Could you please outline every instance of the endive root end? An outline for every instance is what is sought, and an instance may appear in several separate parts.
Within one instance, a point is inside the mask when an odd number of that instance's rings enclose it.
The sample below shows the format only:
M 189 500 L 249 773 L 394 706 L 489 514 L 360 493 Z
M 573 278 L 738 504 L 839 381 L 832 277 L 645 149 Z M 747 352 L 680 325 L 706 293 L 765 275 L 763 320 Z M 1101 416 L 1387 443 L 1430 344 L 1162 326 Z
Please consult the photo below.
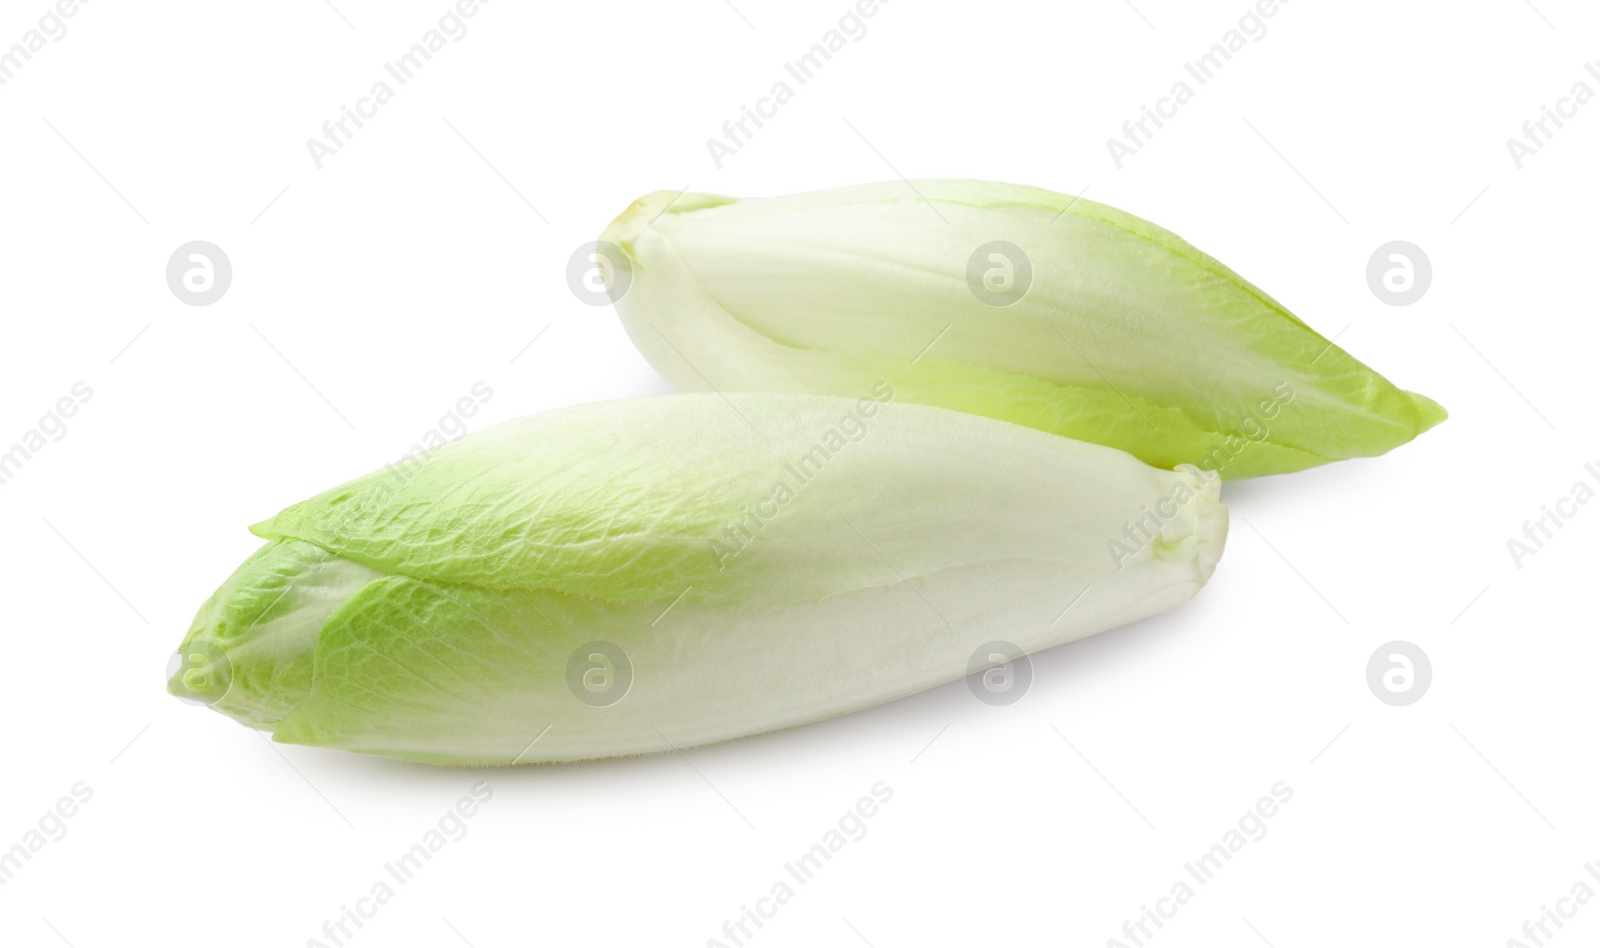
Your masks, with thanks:
M 673 214 L 684 213 L 736 203 L 737 199 L 720 195 L 700 194 L 664 190 L 651 193 L 635 201 L 610 224 L 600 238 L 628 249 L 638 234 L 649 227 L 670 210 Z
M 1220 498 L 1222 479 L 1216 472 L 1204 470 L 1190 464 L 1181 464 L 1175 470 L 1184 475 L 1194 494 L 1192 531 L 1185 540 L 1192 541 L 1192 550 L 1201 585 L 1208 581 L 1221 557 L 1228 530 L 1228 513 Z M 1189 552 L 1190 542 L 1184 542 L 1185 553 Z

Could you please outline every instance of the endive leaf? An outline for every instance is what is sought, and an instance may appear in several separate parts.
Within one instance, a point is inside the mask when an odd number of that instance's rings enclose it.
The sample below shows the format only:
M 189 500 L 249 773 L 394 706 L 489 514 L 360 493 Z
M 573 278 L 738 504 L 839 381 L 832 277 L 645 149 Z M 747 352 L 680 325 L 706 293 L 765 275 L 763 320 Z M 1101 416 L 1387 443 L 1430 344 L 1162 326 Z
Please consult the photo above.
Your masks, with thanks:
M 748 200 L 661 192 L 636 201 L 602 236 L 625 252 L 632 273 L 616 305 L 636 346 L 671 383 L 686 390 L 772 390 L 847 395 L 886 379 L 901 399 L 985 415 L 1123 449 L 1159 467 L 1190 463 L 1234 477 L 1293 471 L 1339 459 L 1383 454 L 1444 419 L 1442 407 L 1401 390 L 1320 335 L 1257 287 L 1180 238 L 1149 222 L 1096 202 L 1027 187 L 968 181 L 917 181 L 862 186 L 786 197 Z
M 984 418 L 888 401 L 893 391 L 881 386 L 861 400 L 778 394 L 687 395 L 580 406 L 501 425 L 446 446 L 400 474 L 380 471 L 298 504 L 253 529 L 270 540 L 202 610 L 184 646 L 185 668 L 216 669 L 231 685 L 214 707 L 283 740 L 440 763 L 501 764 L 643 753 L 709 742 L 830 717 L 963 676 L 975 648 L 1000 639 L 1031 652 L 1169 609 L 1191 597 L 1212 573 L 1227 527 L 1215 477 L 1154 469 L 1119 451 Z M 585 690 L 595 668 L 614 693 L 594 702 Z M 274 594 L 303 604 L 285 617 L 262 605 Z M 180 695 L 189 690 L 181 673 L 168 687 Z

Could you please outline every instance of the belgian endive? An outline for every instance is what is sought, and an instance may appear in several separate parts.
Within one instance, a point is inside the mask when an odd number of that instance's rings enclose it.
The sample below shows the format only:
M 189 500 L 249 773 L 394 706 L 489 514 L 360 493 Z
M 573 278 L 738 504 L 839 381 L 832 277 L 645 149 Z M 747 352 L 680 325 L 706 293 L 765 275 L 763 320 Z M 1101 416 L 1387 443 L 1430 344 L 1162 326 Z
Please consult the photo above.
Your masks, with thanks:
M 1423 396 L 1403 391 L 1319 334 L 1243 277 L 1160 226 L 1099 203 L 1029 187 L 971 181 L 933 180 L 879 184 L 762 200 L 660 191 L 635 202 L 605 230 L 600 251 L 617 308 L 634 343 L 665 378 L 684 390 L 766 390 L 848 395 L 879 379 L 891 382 L 900 400 L 952 408 L 1120 448 L 1160 467 L 1191 463 L 1231 478 L 1294 471 L 1335 460 L 1383 454 L 1444 419 L 1444 409 Z
M 1227 525 L 1215 476 L 1153 468 L 1122 452 L 980 417 L 892 401 L 893 389 L 878 383 L 852 399 L 786 394 L 697 394 L 595 404 L 550 412 L 478 432 L 411 463 L 374 473 L 295 505 L 251 529 L 266 541 L 202 607 L 175 659 L 169 691 L 207 704 L 280 740 L 428 762 L 495 765 L 637 754 L 692 746 L 829 718 L 965 676 L 973 669 L 1162 612 L 1191 598 L 1207 580 L 1221 552 Z

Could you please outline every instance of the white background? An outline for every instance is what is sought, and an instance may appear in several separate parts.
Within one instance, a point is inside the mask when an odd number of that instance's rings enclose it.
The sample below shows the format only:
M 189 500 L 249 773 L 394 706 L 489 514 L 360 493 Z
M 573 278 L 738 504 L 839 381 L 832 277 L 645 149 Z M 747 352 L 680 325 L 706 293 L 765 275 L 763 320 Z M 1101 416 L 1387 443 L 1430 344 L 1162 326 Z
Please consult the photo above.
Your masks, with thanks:
M 1594 778 L 1596 503 L 1518 569 L 1505 545 L 1600 462 L 1595 426 L 1594 230 L 1600 103 L 1585 106 L 1519 171 L 1504 143 L 1587 75 L 1600 16 L 1578 0 L 1292 3 L 1120 171 L 1105 146 L 1247 12 L 1246 0 L 886 3 L 854 42 L 719 171 L 704 145 L 847 12 L 846 0 L 491 4 L 320 171 L 304 145 L 439 20 L 447 0 L 122 4 L 97 0 L 0 88 L 0 282 L 3 311 L 0 446 L 10 446 L 81 379 L 94 397 L 0 492 L 0 571 L 6 620 L 0 849 L 16 843 L 80 780 L 94 796 L 0 891 L 0 940 L 9 945 L 305 944 L 358 899 L 479 779 L 495 797 L 350 943 L 393 946 L 704 945 L 758 898 L 878 780 L 894 799 L 748 943 L 759 945 L 1107 944 L 1279 780 L 1294 799 L 1148 943 L 1158 945 L 1504 945 L 1600 861 Z M 864 714 L 676 756 L 510 771 L 437 770 L 270 742 L 163 692 L 164 663 L 202 599 L 259 543 L 243 529 L 289 503 L 399 457 L 480 379 L 495 391 L 474 427 L 571 402 L 666 391 L 607 310 L 577 303 L 564 282 L 567 257 L 637 196 L 661 188 L 766 195 L 903 176 L 995 178 L 1079 193 L 1161 222 L 1239 270 L 1366 363 L 1450 409 L 1450 421 L 1390 455 L 1226 487 L 1235 527 L 1216 577 L 1192 605 L 1034 658 L 1033 690 L 1016 706 L 988 707 L 959 682 Z M 236 272 L 227 296 L 207 308 L 179 303 L 163 279 L 168 256 L 191 239 L 224 247 Z M 1433 287 L 1413 306 L 1386 306 L 1366 285 L 1368 256 L 1396 238 L 1419 244 L 1433 261 Z M 1434 684 L 1418 704 L 1394 709 L 1367 690 L 1368 656 L 1402 638 L 1432 657 Z M 4 0 L 0 49 L 34 28 L 47 0 Z M 1553 939 L 1578 946 L 1600 937 L 1600 903 L 1588 904 Z

